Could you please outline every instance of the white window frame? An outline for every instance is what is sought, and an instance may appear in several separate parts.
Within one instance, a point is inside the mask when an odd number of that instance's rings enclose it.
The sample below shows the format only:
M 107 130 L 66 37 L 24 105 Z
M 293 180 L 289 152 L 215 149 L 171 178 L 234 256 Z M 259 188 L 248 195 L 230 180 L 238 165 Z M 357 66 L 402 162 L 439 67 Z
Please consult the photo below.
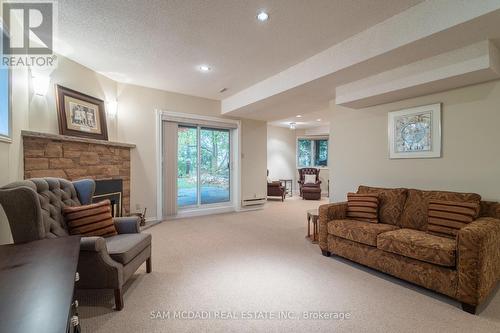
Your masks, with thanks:
M 0 141 L 2 142 L 11 143 L 12 141 L 12 71 L 9 69 L 7 69 L 8 73 L 8 90 L 7 95 L 8 93 L 7 102 L 8 100 L 7 112 L 8 122 L 7 120 L 8 126 L 8 134 L 6 135 L 0 133 Z
M 325 166 L 320 166 L 316 165 L 315 150 L 315 140 L 327 140 L 328 142 L 328 148 L 330 144 L 329 140 L 329 136 L 298 136 L 296 139 L 296 168 L 298 169 L 310 167 L 311 168 L 324 169 L 328 169 L 329 167 L 328 163 L 329 157 L 327 160 L 327 165 Z M 299 143 L 298 145 L 299 140 L 311 140 L 311 153 L 312 165 L 306 166 L 301 166 L 299 163 Z

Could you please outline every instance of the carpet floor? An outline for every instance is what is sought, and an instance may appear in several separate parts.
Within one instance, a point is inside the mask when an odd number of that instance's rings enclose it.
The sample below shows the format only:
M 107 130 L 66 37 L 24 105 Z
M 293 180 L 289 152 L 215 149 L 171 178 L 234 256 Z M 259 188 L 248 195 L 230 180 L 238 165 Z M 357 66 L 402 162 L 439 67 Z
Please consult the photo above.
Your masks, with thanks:
M 318 247 L 304 238 L 306 231 L 306 210 L 318 207 L 323 202 L 288 199 L 283 203 L 276 201 L 269 202 L 263 210 L 200 217 L 163 222 L 147 230 L 153 237 L 153 272 L 146 275 L 144 264 L 126 285 L 124 296 L 125 307 L 120 313 L 113 310 L 113 292 L 91 291 L 77 292 L 80 303 L 82 332 L 333 332 L 500 332 L 500 293 L 496 294 L 477 317 L 463 312 L 458 303 L 446 297 L 337 257 L 326 258 L 322 256 Z

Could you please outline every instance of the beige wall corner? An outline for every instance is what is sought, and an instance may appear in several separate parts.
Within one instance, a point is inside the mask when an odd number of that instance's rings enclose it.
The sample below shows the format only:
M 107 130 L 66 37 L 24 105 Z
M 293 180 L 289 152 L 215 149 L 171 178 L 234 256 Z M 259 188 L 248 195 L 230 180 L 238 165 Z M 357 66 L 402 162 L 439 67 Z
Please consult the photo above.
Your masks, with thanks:
M 241 199 L 265 198 L 267 194 L 266 169 L 267 171 L 267 123 L 263 121 L 249 120 L 245 119 L 241 121 Z
M 12 106 L 11 110 L 12 114 L 12 143 L 0 142 L 0 187 L 15 180 L 22 179 L 23 175 L 23 166 L 21 130 L 28 128 L 29 104 L 28 79 L 28 71 L 25 69 L 12 69 L 12 87 Z M 8 221 L 2 208 L 0 206 L 0 244 L 12 243 L 12 238 Z

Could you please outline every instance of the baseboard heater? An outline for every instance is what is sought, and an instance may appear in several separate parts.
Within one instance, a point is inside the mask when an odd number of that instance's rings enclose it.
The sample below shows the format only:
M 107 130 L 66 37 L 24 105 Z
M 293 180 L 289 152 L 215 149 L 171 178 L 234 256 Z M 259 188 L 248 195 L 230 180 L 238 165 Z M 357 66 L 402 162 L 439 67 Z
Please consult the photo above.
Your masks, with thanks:
M 266 203 L 267 199 L 265 198 L 253 198 L 251 199 L 246 199 L 242 200 L 242 207 L 246 207 L 262 205 Z

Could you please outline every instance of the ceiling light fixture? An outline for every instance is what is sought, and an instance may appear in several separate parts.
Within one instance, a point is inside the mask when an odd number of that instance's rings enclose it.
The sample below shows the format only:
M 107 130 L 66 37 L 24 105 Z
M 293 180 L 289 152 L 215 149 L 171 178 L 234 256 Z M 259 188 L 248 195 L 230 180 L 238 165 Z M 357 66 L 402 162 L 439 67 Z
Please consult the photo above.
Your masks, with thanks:
M 289 122 L 289 126 L 290 130 L 295 130 L 296 128 L 296 123 L 295 122 L 291 122 L 290 124 Z
M 211 71 L 211 67 L 207 65 L 200 65 L 199 68 L 199 70 L 203 72 L 207 72 Z
M 323 119 L 318 118 L 318 119 L 315 120 L 319 122 Z
M 257 14 L 257 19 L 262 22 L 267 21 L 269 19 L 269 15 L 264 11 L 262 11 Z
M 301 118 L 303 116 L 301 115 L 296 115 L 297 118 Z

